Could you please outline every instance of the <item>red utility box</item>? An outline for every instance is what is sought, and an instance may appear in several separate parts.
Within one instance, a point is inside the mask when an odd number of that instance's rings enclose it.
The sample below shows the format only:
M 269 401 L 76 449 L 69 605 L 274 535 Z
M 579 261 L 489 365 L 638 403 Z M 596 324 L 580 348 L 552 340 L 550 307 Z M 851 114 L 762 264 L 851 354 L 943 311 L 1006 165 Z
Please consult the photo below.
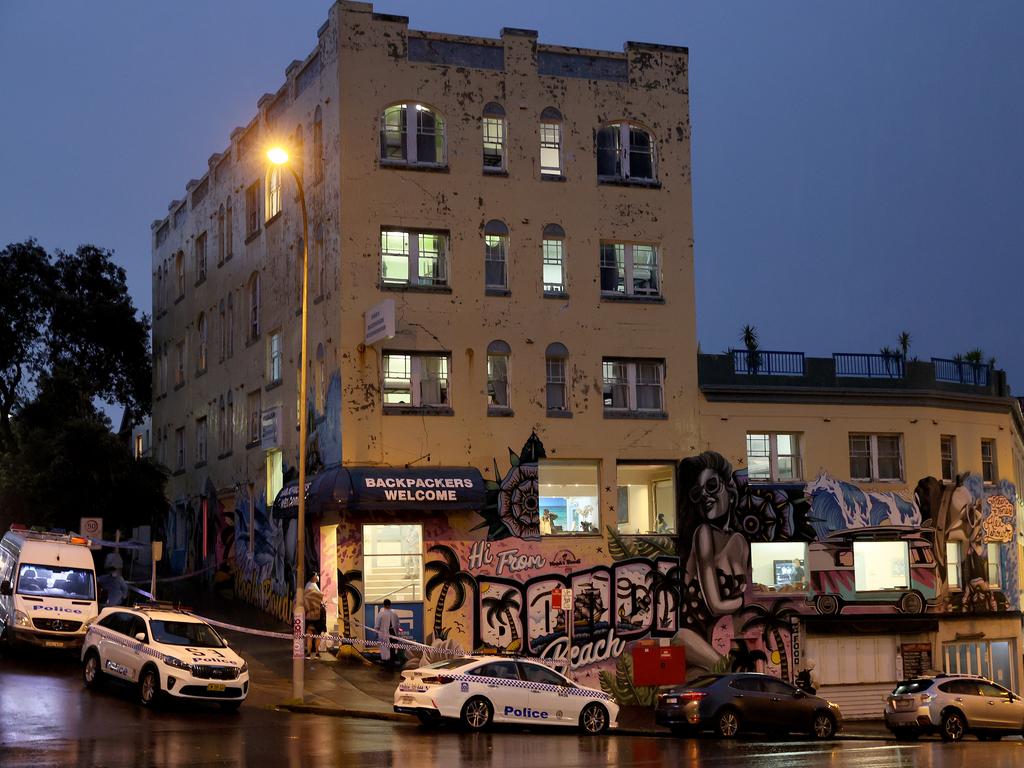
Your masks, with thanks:
M 637 644 L 632 650 L 634 684 L 640 686 L 661 686 L 685 683 L 685 654 L 683 646 L 659 646 L 652 644 Z

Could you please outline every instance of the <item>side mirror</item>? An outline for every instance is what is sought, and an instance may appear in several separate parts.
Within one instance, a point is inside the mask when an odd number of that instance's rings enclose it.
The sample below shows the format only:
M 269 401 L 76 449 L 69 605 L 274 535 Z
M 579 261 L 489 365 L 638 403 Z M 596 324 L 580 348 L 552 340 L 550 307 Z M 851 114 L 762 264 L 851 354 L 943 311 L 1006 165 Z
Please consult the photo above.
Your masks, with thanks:
M 143 632 L 139 632 L 134 636 L 137 641 L 142 642 L 146 642 L 146 634 Z
M 9 596 L 13 593 L 11 582 L 7 580 L 3 580 L 5 581 L 0 582 L 0 595 Z
M 795 690 L 794 695 L 795 698 L 802 698 L 806 696 L 806 692 L 802 689 L 797 689 Z
M 227 638 L 222 638 L 223 642 L 225 647 L 230 647 L 230 643 Z

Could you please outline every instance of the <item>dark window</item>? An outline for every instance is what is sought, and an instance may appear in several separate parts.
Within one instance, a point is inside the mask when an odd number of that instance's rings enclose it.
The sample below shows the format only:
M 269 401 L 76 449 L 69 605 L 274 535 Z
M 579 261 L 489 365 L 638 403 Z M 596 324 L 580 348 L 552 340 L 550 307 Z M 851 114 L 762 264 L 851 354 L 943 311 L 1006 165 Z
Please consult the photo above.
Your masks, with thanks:
M 946 682 L 940 685 L 939 689 L 946 693 L 965 695 L 979 695 L 977 683 L 971 680 L 961 679 Z
M 129 635 L 135 615 L 124 612 L 116 612 L 106 617 L 100 621 L 100 625 L 104 627 L 125 635 Z
M 555 672 L 545 667 L 535 664 L 522 662 L 519 664 L 523 679 L 530 682 L 562 686 L 568 685 L 567 681 Z
M 893 695 L 914 694 L 923 692 L 930 688 L 934 681 L 930 679 L 922 679 L 902 682 L 893 690 Z
M 738 690 L 745 691 L 760 692 L 764 690 L 763 683 L 760 679 L 754 678 L 740 678 L 733 681 L 730 685 L 731 688 Z M 688 687 L 693 687 L 692 685 Z
M 761 681 L 766 692 L 772 694 L 791 696 L 796 691 L 793 687 L 780 680 L 767 679 Z
M 519 676 L 516 663 L 512 661 L 501 661 L 499 662 L 491 662 L 468 672 L 470 675 L 514 680 L 518 680 Z

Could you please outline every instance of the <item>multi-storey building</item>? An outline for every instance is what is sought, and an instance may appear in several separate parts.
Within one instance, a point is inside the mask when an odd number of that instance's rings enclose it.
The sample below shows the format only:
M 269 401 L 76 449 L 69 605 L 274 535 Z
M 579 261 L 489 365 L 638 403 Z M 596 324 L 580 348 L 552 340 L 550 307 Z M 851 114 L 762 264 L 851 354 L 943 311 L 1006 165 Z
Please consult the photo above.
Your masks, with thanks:
M 345 634 L 361 634 L 363 613 L 390 596 L 419 638 L 556 655 L 563 649 L 567 621 L 549 602 L 554 587 L 572 587 L 576 666 L 592 671 L 620 655 L 626 639 L 675 633 L 678 591 L 666 588 L 675 559 L 675 463 L 698 446 L 687 51 L 677 47 L 628 42 L 621 53 L 543 45 L 531 30 L 505 29 L 498 40 L 412 31 L 406 18 L 376 14 L 368 3 L 340 2 L 333 7 L 310 56 L 289 66 L 283 86 L 259 100 L 259 111 L 154 227 L 154 454 L 172 471 L 167 544 L 175 569 L 193 570 L 214 559 L 238 592 L 284 617 L 289 611 L 295 544 L 294 510 L 279 492 L 297 461 L 297 411 L 307 402 L 311 417 L 310 561 L 319 563 L 333 625 Z M 265 149 L 287 144 L 305 190 L 309 223 L 309 388 L 298 392 L 302 254 L 301 214 L 290 172 L 267 166 Z

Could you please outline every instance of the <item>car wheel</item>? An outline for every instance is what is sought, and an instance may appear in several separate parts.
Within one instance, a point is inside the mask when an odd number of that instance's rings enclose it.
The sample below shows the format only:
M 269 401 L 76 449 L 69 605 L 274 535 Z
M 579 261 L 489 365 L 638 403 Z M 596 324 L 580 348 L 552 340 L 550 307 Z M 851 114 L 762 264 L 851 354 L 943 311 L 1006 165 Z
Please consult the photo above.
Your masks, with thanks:
M 738 712 L 735 709 L 727 708 L 720 711 L 717 716 L 715 721 L 716 731 L 721 738 L 733 738 L 737 736 L 740 730 L 740 720 Z
M 462 707 L 461 718 L 462 723 L 471 730 L 480 730 L 489 725 L 493 717 L 493 708 L 490 702 L 486 699 L 482 697 L 473 697 Z
M 830 713 L 823 711 L 817 711 L 814 715 L 811 728 L 811 734 L 814 738 L 821 739 L 827 739 L 832 737 L 835 733 L 835 721 Z
M 159 676 L 153 667 L 147 667 L 143 671 L 140 677 L 138 694 L 140 703 L 144 706 L 151 707 L 156 703 L 160 692 Z
M 104 674 L 101 669 L 99 654 L 94 650 L 88 653 L 85 659 L 82 673 L 84 686 L 87 688 L 96 688 L 101 684 Z
M 897 728 L 893 730 L 894 738 L 898 741 L 912 741 L 917 740 L 920 734 L 915 729 L 905 728 Z
M 966 723 L 963 716 L 959 711 L 954 710 L 944 714 L 941 723 L 941 736 L 944 741 L 955 742 L 962 740 L 966 731 Z
M 839 613 L 840 609 L 840 603 L 838 598 L 833 595 L 819 595 L 815 601 L 815 607 L 818 613 L 824 615 L 835 615 Z
M 234 712 L 238 711 L 243 702 L 240 700 L 235 700 L 229 701 L 220 702 L 220 707 L 222 711 L 229 712 Z
M 579 723 L 581 730 L 590 734 L 597 734 L 602 733 L 608 729 L 609 723 L 609 717 L 606 708 L 600 704 L 595 702 L 591 702 L 585 706 L 581 713 Z
M 924 612 L 925 608 L 925 601 L 923 597 L 920 593 L 911 591 L 902 595 L 899 601 L 899 607 L 900 611 L 906 614 L 920 614 Z

